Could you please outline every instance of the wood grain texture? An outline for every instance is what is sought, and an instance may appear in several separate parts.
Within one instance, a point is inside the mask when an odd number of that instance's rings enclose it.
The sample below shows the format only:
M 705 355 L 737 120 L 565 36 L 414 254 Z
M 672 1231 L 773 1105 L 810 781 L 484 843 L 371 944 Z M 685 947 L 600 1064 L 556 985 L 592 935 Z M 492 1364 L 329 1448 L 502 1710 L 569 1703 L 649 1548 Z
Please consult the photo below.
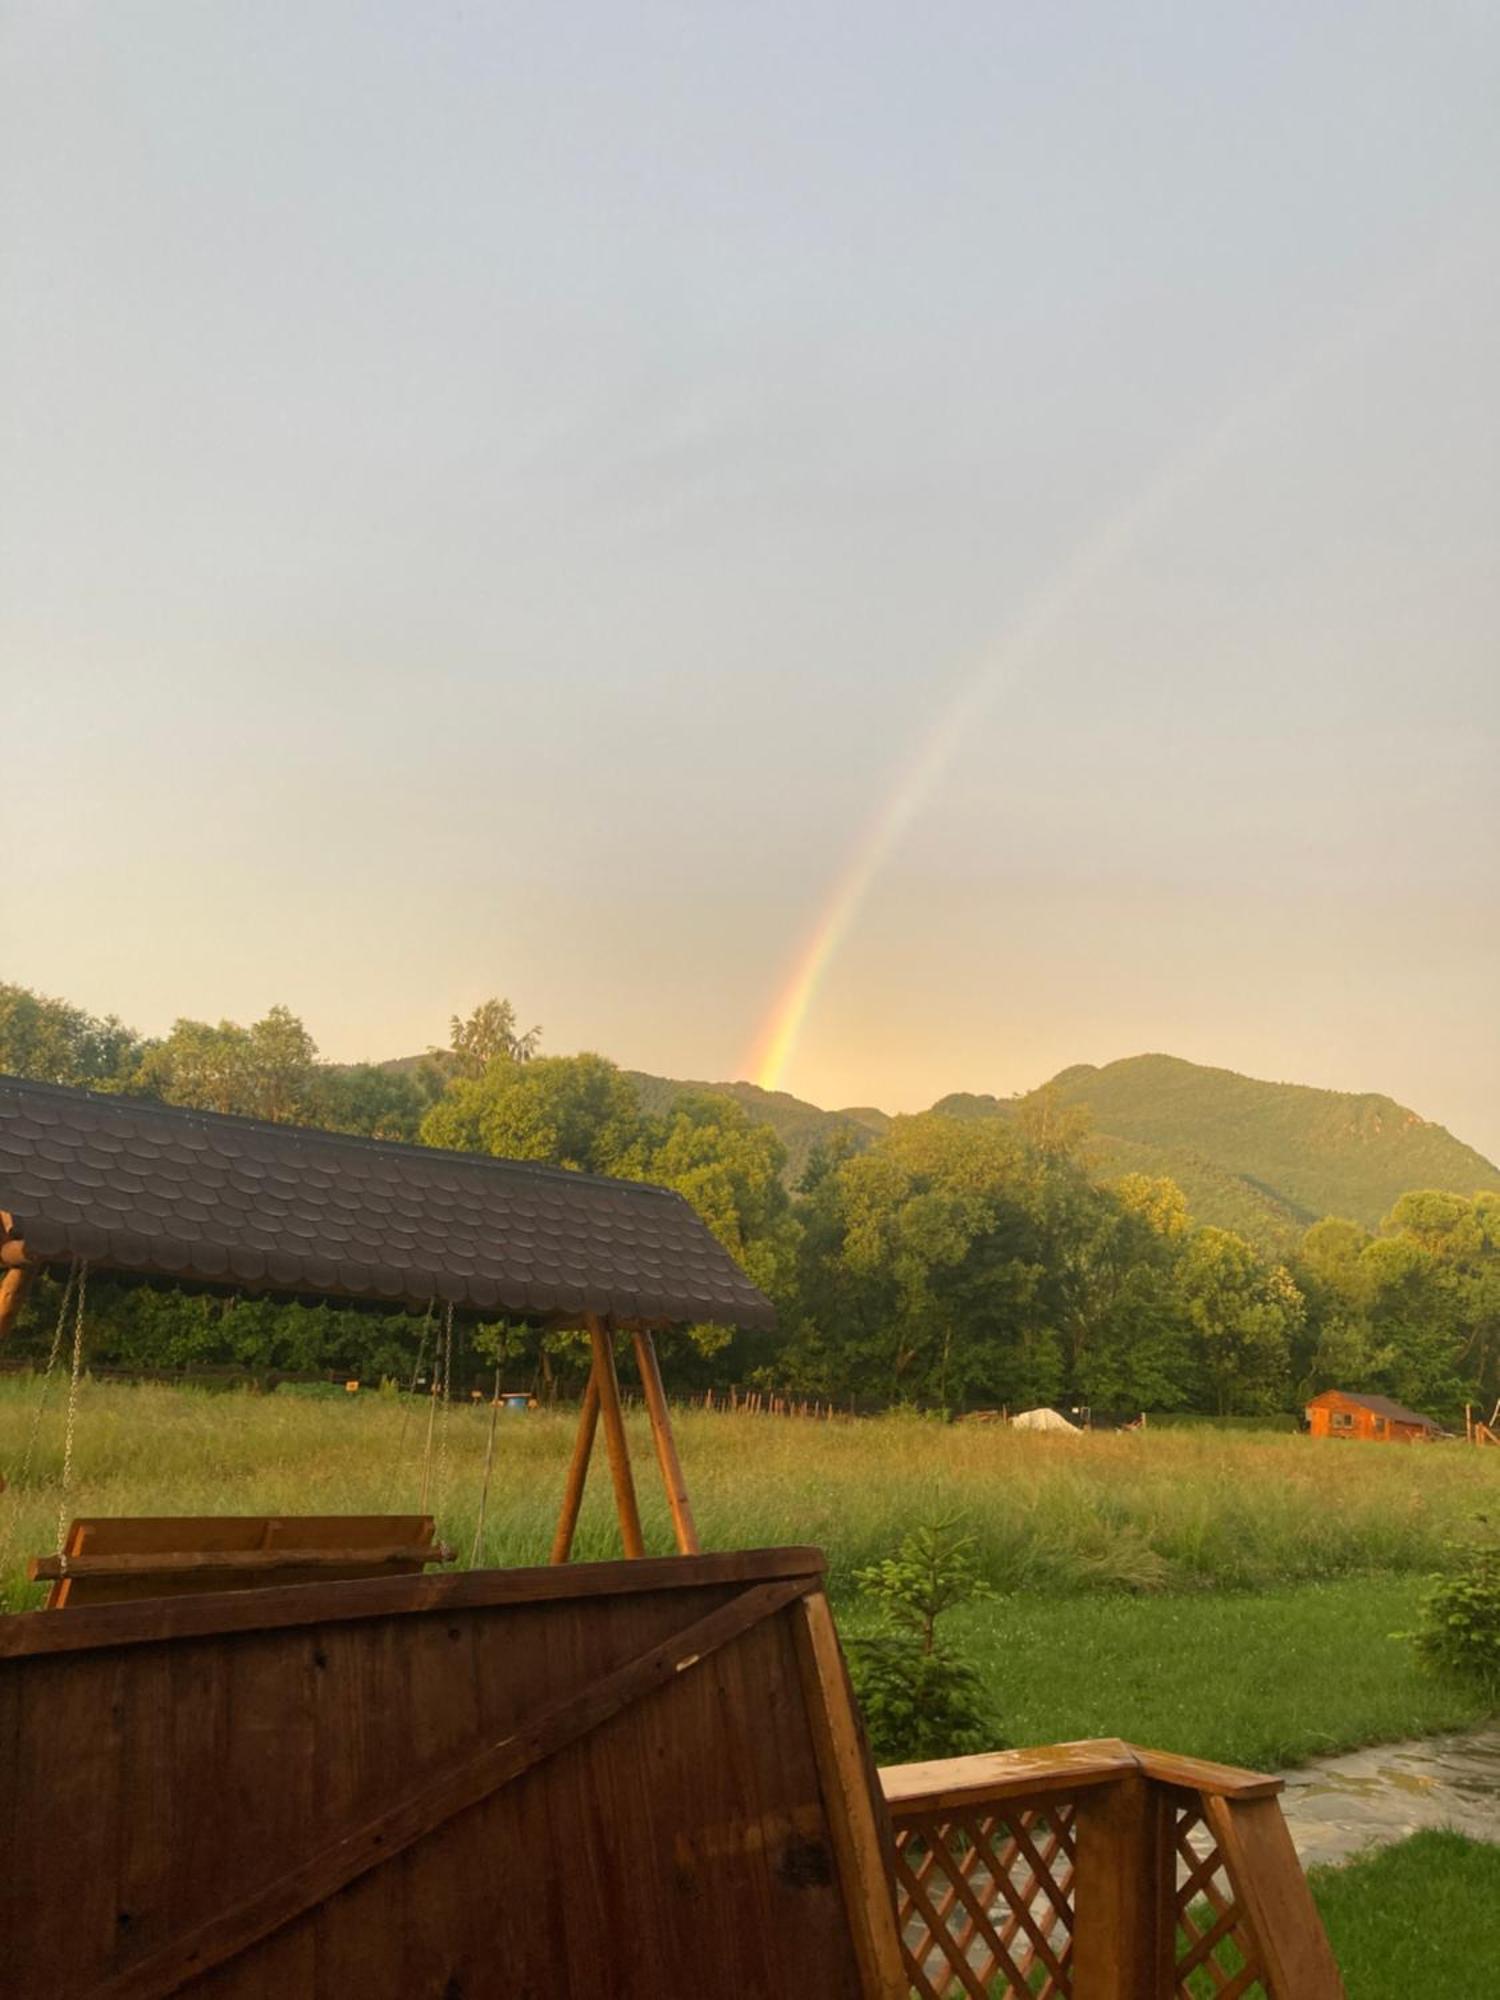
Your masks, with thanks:
M 63 1620 L 39 1611 L 0 1618 L 0 1659 L 90 1650 L 103 1645 L 155 1644 L 171 1638 L 372 1618 L 412 1611 L 439 1611 L 665 1589 L 693 1589 L 705 1583 L 762 1580 L 778 1575 L 823 1575 L 826 1564 L 821 1551 L 808 1546 L 677 1558 L 648 1558 L 632 1569 L 613 1562 L 360 1581 L 187 1599 L 155 1599 L 133 1604 L 80 1608 Z
M 242 2000 L 278 1993 L 318 2000 L 402 2000 L 415 1993 L 492 2000 L 566 2000 L 571 1994 L 649 2000 L 680 1993 L 857 2000 L 898 1991 L 867 1976 L 869 1908 L 850 1905 L 849 1831 L 835 1822 L 857 1788 L 858 1732 L 834 1785 L 803 1670 L 798 1603 L 810 1591 L 821 1605 L 819 1559 L 796 1551 L 544 1570 L 516 1580 L 437 1578 L 258 1592 L 298 1615 L 241 1624 L 242 1598 L 168 1600 L 189 1623 L 141 1634 L 144 1604 L 51 1616 L 94 1641 L 0 1659 L 1 1888 L 7 1993 L 22 1999 L 182 1990 Z M 339 1600 L 339 1618 L 307 1618 L 308 1601 Z M 874 1824 L 866 1765 L 865 1832 Z

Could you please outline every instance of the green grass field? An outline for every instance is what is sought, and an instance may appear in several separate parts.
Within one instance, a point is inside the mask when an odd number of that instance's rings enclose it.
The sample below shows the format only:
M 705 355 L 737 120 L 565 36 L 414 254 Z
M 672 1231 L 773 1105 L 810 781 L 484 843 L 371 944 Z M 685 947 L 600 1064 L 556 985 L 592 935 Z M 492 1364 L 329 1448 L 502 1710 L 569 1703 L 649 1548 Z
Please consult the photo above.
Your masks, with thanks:
M 1500 1456 L 1455 1447 L 1378 1450 L 1271 1434 L 1179 1429 L 1068 1439 L 894 1418 L 834 1423 L 682 1412 L 678 1436 L 706 1547 L 816 1542 L 829 1552 L 834 1597 L 848 1626 L 861 1622 L 851 1572 L 888 1551 L 913 1521 L 962 1510 L 999 1597 L 956 1614 L 993 1689 L 999 1728 L 1016 1744 L 1107 1734 L 1259 1767 L 1479 1720 L 1479 1703 L 1421 1671 L 1403 1639 L 1444 1538 L 1500 1499 Z M 375 1395 L 258 1395 L 84 1383 L 80 1394 L 69 1514 L 414 1510 L 426 1455 L 428 1404 Z M 507 1564 L 545 1561 L 572 1434 L 571 1414 L 502 1415 L 481 1560 Z M 30 1483 L 14 1484 L 39 1399 L 30 1377 L 0 1380 L 0 1464 L 14 1483 L 0 1501 L 6 1602 L 15 1609 L 39 1596 L 22 1581 L 23 1556 L 55 1545 L 65 1385 L 57 1384 L 41 1424 Z M 429 1474 L 441 1534 L 469 1557 L 489 1413 L 460 1405 L 436 1412 Z M 591 1477 L 576 1553 L 597 1558 L 619 1552 L 602 1449 Z M 665 1551 L 671 1538 L 643 1418 L 630 1419 L 649 1544 Z

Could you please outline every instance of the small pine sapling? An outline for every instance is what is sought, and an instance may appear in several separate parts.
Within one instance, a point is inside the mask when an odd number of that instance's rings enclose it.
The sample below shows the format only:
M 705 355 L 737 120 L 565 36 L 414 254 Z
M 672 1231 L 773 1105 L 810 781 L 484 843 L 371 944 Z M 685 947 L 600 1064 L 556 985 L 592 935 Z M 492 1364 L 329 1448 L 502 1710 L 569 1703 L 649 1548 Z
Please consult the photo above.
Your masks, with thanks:
M 855 1573 L 861 1595 L 877 1609 L 877 1628 L 850 1641 L 851 1673 L 875 1757 L 882 1763 L 920 1761 L 1003 1747 L 993 1725 L 988 1693 L 974 1668 L 938 1630 L 939 1620 L 959 1605 L 994 1594 L 978 1572 L 971 1536 L 963 1533 L 957 1516 L 912 1529 L 902 1540 L 894 1555 Z

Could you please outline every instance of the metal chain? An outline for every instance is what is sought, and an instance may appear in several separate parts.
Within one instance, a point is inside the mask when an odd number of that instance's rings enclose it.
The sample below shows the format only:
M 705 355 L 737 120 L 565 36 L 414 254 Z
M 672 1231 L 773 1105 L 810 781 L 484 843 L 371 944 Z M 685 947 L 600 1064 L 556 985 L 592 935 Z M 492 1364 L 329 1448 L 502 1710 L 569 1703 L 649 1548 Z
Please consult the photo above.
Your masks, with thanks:
M 444 1366 L 444 1348 L 442 1343 L 435 1344 L 434 1375 L 429 1394 L 429 1409 L 423 1463 L 419 1507 L 424 1514 L 428 1511 L 430 1495 L 432 1491 L 433 1451 L 438 1398 L 446 1393 L 446 1372 Z M 445 1326 L 447 1354 L 451 1361 L 451 1332 L 453 1307 L 449 1302 L 445 1312 Z M 446 1442 L 446 1423 L 442 1441 Z M 436 1503 L 434 1495 L 433 1506 L 435 1511 Z
M 500 1405 L 500 1391 L 503 1365 L 497 1363 L 492 1394 L 490 1417 L 478 1509 L 469 1562 L 470 1569 L 477 1567 L 479 1562 L 492 1472 L 497 1421 Z
M 445 1494 L 451 1400 L 454 1308 L 450 1300 L 445 1309 L 441 1418 L 438 1441 L 438 1466 L 434 1494 L 434 1513 Z
M 68 1314 L 79 1272 L 79 1264 L 76 1258 L 69 1267 L 42 1381 L 41 1391 L 33 1411 L 29 1432 L 18 1472 L 13 1483 L 14 1501 L 7 1510 L 4 1536 L 0 1540 L 0 1591 L 4 1588 L 22 1503 L 22 1493 L 27 1490 L 42 1422 L 63 1340 Z
M 80 1264 L 75 1310 L 72 1364 L 65 1424 L 64 1448 L 57 1533 L 57 1550 L 62 1570 L 66 1575 L 67 1500 L 71 1479 L 78 1393 L 82 1370 L 88 1264 L 85 1260 Z

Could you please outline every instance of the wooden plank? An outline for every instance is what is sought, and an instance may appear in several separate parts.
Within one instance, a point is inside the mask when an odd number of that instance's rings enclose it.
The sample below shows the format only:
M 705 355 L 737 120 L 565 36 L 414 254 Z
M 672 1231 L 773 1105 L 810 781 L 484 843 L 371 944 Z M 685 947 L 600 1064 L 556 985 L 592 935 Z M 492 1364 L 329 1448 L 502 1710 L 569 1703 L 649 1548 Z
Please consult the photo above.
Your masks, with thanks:
M 320 1584 L 190 1598 L 155 1598 L 137 1603 L 80 1608 L 61 1619 L 41 1610 L 0 1617 L 0 1661 L 219 1633 L 277 1629 L 409 1612 L 439 1613 L 464 1608 L 700 1587 L 704 1584 L 754 1582 L 790 1576 L 822 1577 L 826 1564 L 820 1549 L 804 1547 L 647 1559 L 627 1565 L 617 1561 Z
M 398 1949 L 401 1992 L 464 1995 L 476 1991 L 478 1969 L 484 1963 L 488 1896 L 479 1888 L 482 1851 L 467 1811 L 406 1846 L 395 1867 L 379 1869 L 364 1878 L 375 1892 L 386 1884 L 398 1889 L 404 1911 Z M 403 1791 L 421 1784 L 423 1771 L 436 1778 L 458 1769 L 488 1741 L 481 1732 L 472 1618 L 401 1620 L 407 1742 L 403 1754 Z M 557 1687 L 542 1698 L 556 1701 L 567 1691 Z M 360 1826 L 360 1819 L 345 1818 L 343 1828 Z M 535 1698 L 527 1711 L 536 1714 Z
M 877 1819 L 874 1776 L 859 1729 L 843 1659 L 826 1598 L 820 1588 L 802 1598 L 795 1627 L 800 1667 L 825 1807 L 832 1835 L 866 2000 L 906 2000 L 908 1990 L 897 1935 L 890 1872 L 889 1844 Z
M 431 1543 L 434 1533 L 433 1516 L 424 1514 L 368 1515 L 225 1515 L 197 1516 L 175 1515 L 78 1517 L 73 1521 L 68 1546 L 81 1554 L 103 1555 L 187 1552 L 200 1553 L 337 1546 L 360 1548 L 392 1543 Z
M 372 1572 L 381 1567 L 405 1564 L 409 1574 L 429 1562 L 452 1562 L 456 1553 L 445 1545 L 399 1544 L 366 1548 L 306 1548 L 239 1550 L 208 1554 L 186 1552 L 176 1553 L 32 1557 L 27 1564 L 27 1576 L 34 1581 L 58 1578 L 170 1578 L 196 1575 L 235 1576 L 303 1569 L 360 1569 Z
M 597 1387 L 624 1554 L 627 1559 L 640 1559 L 646 1554 L 622 1414 L 611 1332 L 597 1314 L 586 1315 L 593 1351 L 593 1378 Z
M 879 1777 L 886 1804 L 896 1821 L 911 1816 L 930 1816 L 935 1812 L 1107 1783 L 1138 1773 L 1137 1753 L 1120 1739 L 1100 1739 L 1014 1751 L 986 1753 L 921 1763 L 881 1767 Z
M 108 1960 L 119 1938 L 113 1849 L 107 1847 L 89 1866 L 78 1866 L 77 1829 L 113 1828 L 128 1809 L 122 1790 L 122 1720 L 114 1705 L 114 1663 L 107 1657 L 72 1659 L 16 1672 L 20 1701 L 15 1783 L 19 1806 L 14 1819 L 15 1841 L 6 1851 L 0 1874 L 0 1907 L 5 1919 L 0 1987 L 15 2000 L 41 2000 L 81 1991 L 89 1973 Z
M 595 1440 L 599 1410 L 598 1382 L 591 1371 L 585 1393 L 550 1558 L 553 1564 L 566 1563 L 569 1559 L 580 1513 L 588 1471 Z
M 1207 1794 L 1203 1800 L 1204 1817 L 1218 1845 L 1248 1929 L 1264 1961 L 1271 2000 L 1345 2000 L 1344 1986 L 1280 1807 L 1275 1798 L 1230 1799 Z
M 684 1554 L 698 1554 L 701 1546 L 675 1442 L 670 1415 L 653 1338 L 649 1331 L 639 1328 L 632 1338 L 660 1469 L 673 1522 L 678 1551 Z
M 1273 1776 L 1190 1757 L 1146 1749 L 1133 1749 L 1132 1753 L 1140 1769 L 1153 1780 L 1206 1794 L 1234 1799 L 1274 1798 L 1283 1788 L 1282 1780 Z
M 489 1745 L 299 1863 L 277 1879 L 95 1988 L 95 2000 L 143 2000 L 170 1992 L 238 1955 L 369 1871 L 403 1853 L 412 1844 L 598 1726 L 633 1701 L 687 1671 L 754 1624 L 799 1598 L 809 1586 L 804 1578 L 753 1586 L 663 1644 L 528 1718 L 520 1729 Z M 886 1901 L 893 1942 L 894 1921 Z
M 419 1692 L 413 1684 L 411 1642 L 415 1630 L 435 1627 L 448 1648 L 446 1620 L 388 1619 L 371 1626 L 343 1625 L 316 1633 L 312 1702 L 317 1772 L 316 1812 L 300 1851 L 332 1841 L 348 1826 L 364 1823 L 389 1800 L 394 1784 L 417 1775 L 411 1764 L 415 1731 L 439 1723 L 451 1705 L 425 1682 Z M 406 1936 L 410 1917 L 403 1868 L 372 1871 L 320 1905 L 285 1932 L 312 1931 L 318 2000 L 357 1995 L 359 2000 L 404 2000 L 411 1989 L 394 1942 Z M 252 1948 L 204 1984 L 217 1997 L 222 1986 L 246 2000 L 257 2000 L 266 1987 L 261 1969 L 269 1951 L 266 1945 Z M 224 1882 L 215 1901 L 185 1906 L 199 1916 L 232 1899 L 247 1886 L 244 1874 Z M 423 1698 L 438 1714 L 425 1718 L 417 1704 Z

